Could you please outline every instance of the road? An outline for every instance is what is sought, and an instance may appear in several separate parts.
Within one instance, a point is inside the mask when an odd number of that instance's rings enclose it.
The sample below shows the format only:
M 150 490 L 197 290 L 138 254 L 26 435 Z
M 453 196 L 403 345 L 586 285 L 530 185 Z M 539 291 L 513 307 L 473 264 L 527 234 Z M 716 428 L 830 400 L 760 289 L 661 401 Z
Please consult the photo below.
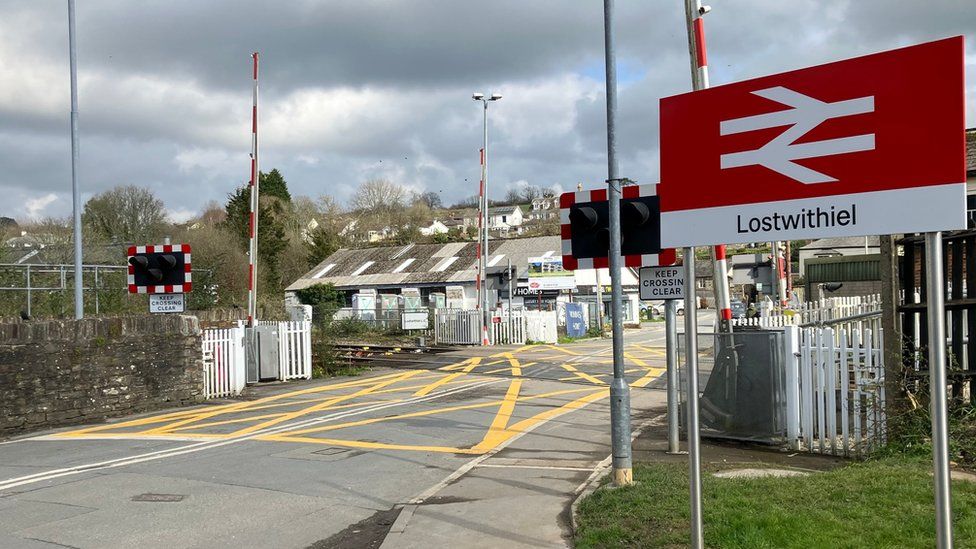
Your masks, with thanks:
M 107 423 L 48 432 L 0 444 L 0 547 L 156 548 L 197 547 L 424 547 L 448 545 L 549 547 L 564 546 L 568 532 L 568 506 L 578 488 L 609 453 L 608 381 L 612 372 L 610 341 L 595 340 L 565 345 L 462 349 L 393 368 L 378 368 L 363 376 L 260 387 L 255 398 L 124 418 Z M 663 324 L 626 332 L 627 378 L 633 388 L 635 426 L 664 401 Z

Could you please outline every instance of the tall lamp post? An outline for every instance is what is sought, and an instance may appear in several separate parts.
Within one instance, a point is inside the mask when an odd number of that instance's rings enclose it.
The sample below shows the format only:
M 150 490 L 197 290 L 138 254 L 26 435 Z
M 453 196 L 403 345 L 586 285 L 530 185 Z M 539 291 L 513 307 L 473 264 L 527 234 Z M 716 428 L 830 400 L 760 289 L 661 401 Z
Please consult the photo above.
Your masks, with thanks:
M 481 176 L 480 203 L 482 211 L 481 226 L 482 231 L 479 235 L 481 251 L 479 259 L 479 301 L 482 308 L 484 320 L 484 326 L 487 327 L 489 320 L 489 303 L 487 283 L 488 249 L 489 232 L 488 223 L 489 218 L 488 213 L 489 206 L 488 191 L 488 107 L 490 102 L 496 101 L 502 98 L 501 94 L 492 93 L 486 98 L 483 93 L 473 93 L 472 100 L 483 102 L 483 143 L 481 163 L 482 172 Z

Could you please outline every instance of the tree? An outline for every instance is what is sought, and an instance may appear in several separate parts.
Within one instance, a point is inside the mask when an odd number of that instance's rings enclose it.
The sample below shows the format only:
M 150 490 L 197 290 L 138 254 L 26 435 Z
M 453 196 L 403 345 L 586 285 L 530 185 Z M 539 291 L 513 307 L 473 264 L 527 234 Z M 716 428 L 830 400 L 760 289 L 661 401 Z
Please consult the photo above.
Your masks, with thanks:
M 115 244 L 151 243 L 161 236 L 167 224 L 163 202 L 157 198 L 149 190 L 132 185 L 115 187 L 88 200 L 84 206 L 83 223 L 96 235 Z
M 451 209 L 462 209 L 476 207 L 479 205 L 479 197 L 476 195 L 472 195 L 472 196 L 464 198 L 460 200 L 451 206 Z
M 260 185 L 259 192 L 262 197 L 267 196 L 273 196 L 290 203 L 292 199 L 287 187 L 287 183 L 281 174 L 277 169 L 273 169 L 267 173 L 261 173 L 259 180 Z
M 320 227 L 311 232 L 311 240 L 307 246 L 307 259 L 308 267 L 311 268 L 319 264 L 343 246 L 343 239 L 339 234 L 325 227 Z
M 428 191 L 415 196 L 415 202 L 421 202 L 432 210 L 443 208 L 443 202 L 438 192 Z
M 259 270 L 264 281 L 275 290 L 280 289 L 282 284 L 281 269 L 281 256 L 288 246 L 289 240 L 286 229 L 286 224 L 291 214 L 291 196 L 287 189 L 287 183 L 276 169 L 260 175 L 260 201 L 258 217 L 258 248 Z M 249 225 L 251 188 L 246 184 L 229 196 L 225 209 L 227 216 L 222 226 L 236 236 L 242 250 L 248 250 L 249 242 Z
M 391 212 L 403 207 L 407 193 L 404 188 L 388 180 L 380 179 L 372 179 L 362 183 L 353 198 L 351 204 L 354 209 L 366 212 Z

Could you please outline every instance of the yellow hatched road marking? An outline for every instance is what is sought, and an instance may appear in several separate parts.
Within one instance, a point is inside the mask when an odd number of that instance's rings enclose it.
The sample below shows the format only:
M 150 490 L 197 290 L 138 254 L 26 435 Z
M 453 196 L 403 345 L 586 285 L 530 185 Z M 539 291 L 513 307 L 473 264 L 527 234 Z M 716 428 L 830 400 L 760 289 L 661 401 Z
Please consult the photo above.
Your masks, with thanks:
M 316 387 L 274 395 L 257 400 L 221 406 L 216 410 L 201 412 L 181 421 L 144 432 L 148 434 L 161 434 L 168 430 L 215 416 L 223 414 L 245 410 L 255 405 L 276 401 L 295 396 L 324 392 L 337 389 L 367 385 L 383 380 L 402 377 L 403 373 L 395 373 L 366 379 Z M 133 426 L 160 422 L 154 418 L 146 418 L 141 420 L 108 426 L 102 428 Z M 95 428 L 88 431 L 99 429 Z
M 574 374 L 574 376 L 585 380 L 598 385 L 606 385 L 606 383 L 599 379 L 598 379 L 591 375 L 580 371 L 568 363 L 561 364 L 562 368 Z
M 514 379 L 510 384 L 505 396 L 489 428 L 487 433 L 480 443 L 474 446 L 471 450 L 479 453 L 495 447 L 500 441 L 504 435 L 505 429 L 509 422 L 521 389 L 522 379 Z
M 461 376 L 465 375 L 477 367 L 480 361 L 473 361 L 460 372 L 445 375 L 445 376 L 423 387 L 412 395 L 415 396 L 423 396 L 428 394 L 437 388 L 442 386 Z
M 323 410 L 337 403 L 342 402 L 361 396 L 369 394 L 392 384 L 412 377 L 422 372 L 422 370 L 412 370 L 392 379 L 388 379 L 350 394 L 337 396 L 312 406 L 297 411 L 284 414 L 278 417 L 234 432 L 231 436 L 240 436 L 264 429 L 283 422 L 314 412 Z
M 624 352 L 624 358 L 630 360 L 639 366 L 646 367 L 650 367 L 647 363 L 640 359 L 634 356 L 630 353 Z

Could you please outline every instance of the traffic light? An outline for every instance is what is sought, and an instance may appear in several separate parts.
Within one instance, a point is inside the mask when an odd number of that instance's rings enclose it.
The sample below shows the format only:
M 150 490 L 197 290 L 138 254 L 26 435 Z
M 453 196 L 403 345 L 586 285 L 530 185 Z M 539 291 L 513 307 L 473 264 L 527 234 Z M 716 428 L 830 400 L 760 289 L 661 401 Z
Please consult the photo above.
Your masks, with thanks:
M 608 204 L 605 200 L 601 202 L 588 202 L 573 205 L 570 209 L 569 216 L 570 221 L 573 256 L 577 258 L 589 258 L 608 257 L 610 240 Z
M 560 198 L 562 221 L 563 265 L 568 271 L 580 268 L 600 268 L 608 266 L 610 242 L 609 209 L 606 189 L 565 193 Z M 662 250 L 660 243 L 660 199 L 655 193 L 656 185 L 624 186 L 620 202 L 621 252 L 624 266 L 633 267 L 669 265 L 675 261 L 674 249 Z
M 634 198 L 620 199 L 621 255 L 632 255 L 655 254 L 660 252 L 660 209 L 658 196 L 646 196 Z M 573 256 L 577 258 L 587 258 L 608 257 L 610 245 L 609 212 L 608 201 L 575 204 L 570 208 L 569 215 Z
M 659 196 L 642 196 L 635 198 L 621 198 L 620 207 L 621 237 L 621 255 L 625 256 L 630 255 L 655 254 L 661 252 L 660 239 L 660 207 Z
M 184 244 L 176 245 L 137 246 L 129 247 L 128 254 L 129 273 L 128 280 L 129 293 L 182 293 L 189 292 L 192 287 L 190 255 L 190 247 Z

